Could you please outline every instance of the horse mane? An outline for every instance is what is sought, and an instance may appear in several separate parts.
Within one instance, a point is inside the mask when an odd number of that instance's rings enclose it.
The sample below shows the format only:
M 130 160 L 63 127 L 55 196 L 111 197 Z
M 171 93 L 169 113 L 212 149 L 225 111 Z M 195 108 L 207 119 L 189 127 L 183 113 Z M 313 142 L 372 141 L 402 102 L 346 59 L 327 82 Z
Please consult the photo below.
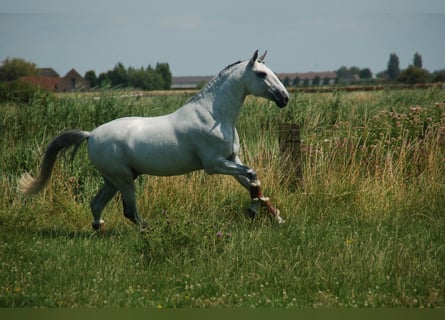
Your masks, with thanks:
M 210 90 L 218 81 L 224 75 L 235 66 L 243 62 L 244 61 L 239 60 L 229 65 L 223 69 L 211 80 L 197 93 L 189 99 L 188 98 L 187 102 L 192 102 L 198 100 L 201 96 L 202 98 L 203 94 Z
M 224 68 L 223 70 L 219 72 L 218 76 L 221 76 L 222 75 L 230 69 L 236 65 L 240 64 L 242 61 L 240 60 L 238 61 L 233 63 Z

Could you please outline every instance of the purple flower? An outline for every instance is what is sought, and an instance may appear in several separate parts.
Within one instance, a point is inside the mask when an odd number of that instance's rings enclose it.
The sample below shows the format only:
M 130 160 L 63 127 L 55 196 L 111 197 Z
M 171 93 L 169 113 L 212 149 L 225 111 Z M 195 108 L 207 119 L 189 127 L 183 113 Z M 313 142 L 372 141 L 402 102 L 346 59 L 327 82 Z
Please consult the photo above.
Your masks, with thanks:
M 217 237 L 219 238 L 223 236 L 223 232 L 222 231 L 218 231 L 216 234 L 216 238 Z

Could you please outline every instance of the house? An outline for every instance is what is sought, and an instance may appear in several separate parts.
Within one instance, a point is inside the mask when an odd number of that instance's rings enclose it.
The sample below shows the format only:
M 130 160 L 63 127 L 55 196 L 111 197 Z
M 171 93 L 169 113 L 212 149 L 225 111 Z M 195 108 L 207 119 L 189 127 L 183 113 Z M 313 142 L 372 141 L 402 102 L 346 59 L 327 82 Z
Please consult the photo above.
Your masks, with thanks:
M 39 68 L 38 71 L 38 76 L 30 76 L 22 77 L 21 80 L 28 83 L 38 86 L 38 87 L 49 91 L 60 92 L 89 91 L 90 87 L 89 81 L 83 78 L 75 69 L 71 69 L 64 77 L 60 77 L 58 73 L 51 68 Z
M 180 76 L 178 77 L 172 77 L 172 82 L 171 89 L 197 89 L 204 86 L 207 83 L 213 79 L 213 76 Z
M 75 69 L 71 69 L 56 85 L 55 87 L 55 91 L 60 92 L 86 91 L 90 90 L 90 85 L 89 81 L 83 78 Z
M 54 69 L 50 68 L 39 68 L 38 71 L 38 75 L 41 77 L 47 77 L 56 78 L 60 78 L 60 76 Z
M 281 73 L 277 74 L 278 78 L 287 86 L 297 86 L 326 85 L 334 85 L 337 77 L 337 73 L 335 72 L 325 71 L 327 72 L 317 72 L 295 73 Z
M 58 82 L 59 82 L 61 78 L 59 77 L 54 77 L 34 76 L 26 76 L 20 78 L 21 81 L 34 85 L 42 89 L 49 91 L 55 91 L 56 86 Z

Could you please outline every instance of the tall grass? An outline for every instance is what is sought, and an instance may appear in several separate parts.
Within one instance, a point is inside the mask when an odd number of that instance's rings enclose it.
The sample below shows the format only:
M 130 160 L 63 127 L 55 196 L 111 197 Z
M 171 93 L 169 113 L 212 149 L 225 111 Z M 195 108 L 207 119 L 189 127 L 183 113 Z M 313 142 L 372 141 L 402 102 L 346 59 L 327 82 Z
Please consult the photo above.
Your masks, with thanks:
M 138 203 L 141 213 L 150 225 L 148 233 L 141 233 L 124 218 L 119 197 L 109 203 L 104 212 L 107 228 L 103 235 L 92 232 L 89 202 L 100 186 L 100 177 L 88 161 L 84 146 L 72 164 L 60 158 L 49 186 L 33 199 L 24 197 L 16 193 L 17 179 L 24 170 L 37 173 L 41 157 L 48 142 L 61 131 L 71 128 L 91 129 L 114 118 L 130 115 L 153 116 L 173 111 L 188 98 L 184 96 L 121 98 L 122 92 L 105 92 L 98 98 L 83 95 L 57 98 L 36 98 L 28 105 L 1 105 L 0 258 L 0 306 L 9 307 L 41 306 L 48 307 L 132 306 L 155 307 L 258 307 L 262 306 L 293 307 L 367 306 L 372 307 L 435 307 L 444 305 L 445 289 L 445 183 L 444 164 L 445 92 L 436 89 L 356 93 L 294 94 L 288 108 L 281 110 L 262 99 L 247 98 L 238 123 L 244 161 L 258 172 L 266 193 L 282 211 L 287 224 L 279 226 L 262 214 L 252 221 L 245 213 L 249 202 L 247 193 L 230 177 L 210 176 L 200 172 L 170 178 L 142 177 L 138 180 Z M 278 125 L 285 122 L 297 123 L 301 126 L 303 174 L 303 187 L 295 192 L 282 169 L 278 145 Z

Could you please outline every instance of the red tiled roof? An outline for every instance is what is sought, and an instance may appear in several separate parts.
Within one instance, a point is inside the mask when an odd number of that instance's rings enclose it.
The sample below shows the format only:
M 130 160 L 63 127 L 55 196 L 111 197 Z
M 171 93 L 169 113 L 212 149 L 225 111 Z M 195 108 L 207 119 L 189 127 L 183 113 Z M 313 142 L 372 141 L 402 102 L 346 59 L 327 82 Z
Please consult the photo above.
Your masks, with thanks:
M 39 68 L 38 71 L 38 75 L 41 77 L 52 77 L 57 78 L 61 76 L 52 68 Z

